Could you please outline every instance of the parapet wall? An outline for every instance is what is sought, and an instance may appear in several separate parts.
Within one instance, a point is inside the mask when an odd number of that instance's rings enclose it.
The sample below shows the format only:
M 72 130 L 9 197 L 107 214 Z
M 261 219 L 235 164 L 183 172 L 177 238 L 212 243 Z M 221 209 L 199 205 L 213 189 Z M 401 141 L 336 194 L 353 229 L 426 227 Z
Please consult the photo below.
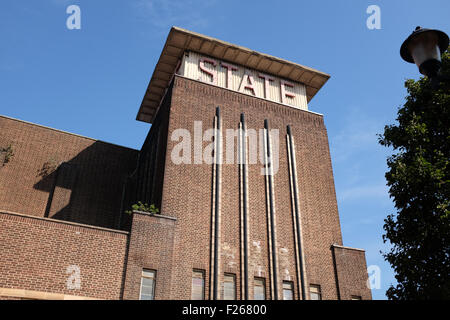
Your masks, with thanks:
M 335 265 L 336 275 L 338 283 L 339 297 L 342 300 L 360 299 L 364 300 L 368 300 L 372 299 L 370 290 L 367 284 L 368 278 L 365 255 L 364 250 L 346 247 L 337 245 L 333 245 L 332 248 Z
M 0 295 L 9 299 L 17 298 L 48 299 L 83 299 L 87 298 L 108 299 L 120 299 L 126 254 L 128 232 L 113 230 L 38 217 L 9 212 L 0 212 Z

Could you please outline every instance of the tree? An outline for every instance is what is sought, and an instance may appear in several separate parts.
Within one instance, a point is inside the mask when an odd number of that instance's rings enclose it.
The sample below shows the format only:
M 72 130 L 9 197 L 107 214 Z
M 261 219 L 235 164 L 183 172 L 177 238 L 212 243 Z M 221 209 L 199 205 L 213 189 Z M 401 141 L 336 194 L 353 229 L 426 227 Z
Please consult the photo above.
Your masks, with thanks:
M 384 258 L 392 265 L 398 284 L 390 287 L 386 293 L 389 299 L 450 299 L 450 95 L 449 84 L 443 84 L 437 89 L 433 89 L 429 79 L 425 77 L 417 81 L 409 79 L 404 83 L 408 93 L 404 106 L 398 109 L 398 124 L 385 126 L 383 135 L 379 135 L 379 143 L 384 146 L 393 148 L 396 153 L 387 159 L 388 171 L 385 175 L 390 195 L 394 202 L 397 213 L 388 215 L 385 219 L 383 241 L 389 240 L 392 246 L 389 251 L 383 253 Z M 446 77 L 450 76 L 450 46 L 443 56 L 441 73 Z

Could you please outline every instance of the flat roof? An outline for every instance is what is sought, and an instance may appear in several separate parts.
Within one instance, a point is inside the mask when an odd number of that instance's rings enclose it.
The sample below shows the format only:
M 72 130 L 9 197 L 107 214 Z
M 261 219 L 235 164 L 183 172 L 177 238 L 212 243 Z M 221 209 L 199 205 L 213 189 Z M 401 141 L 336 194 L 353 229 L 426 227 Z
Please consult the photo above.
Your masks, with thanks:
M 294 81 L 302 83 L 306 86 L 307 101 L 309 102 L 330 77 L 330 75 L 320 71 L 292 62 L 220 40 L 174 26 L 170 31 L 144 96 L 136 118 L 136 120 L 151 123 L 163 97 L 169 85 L 173 75 L 184 52 L 187 51 L 192 51 L 253 69 L 258 71 Z
M 0 118 L 3 118 L 9 120 L 15 121 L 42 128 L 49 130 L 55 131 L 61 133 L 70 135 L 75 136 L 81 138 L 90 140 L 107 144 L 117 147 L 128 149 L 135 151 L 140 151 L 138 150 L 130 147 L 119 145 L 114 143 L 108 142 L 85 136 L 54 128 L 35 123 L 32 122 L 19 119 L 0 114 Z

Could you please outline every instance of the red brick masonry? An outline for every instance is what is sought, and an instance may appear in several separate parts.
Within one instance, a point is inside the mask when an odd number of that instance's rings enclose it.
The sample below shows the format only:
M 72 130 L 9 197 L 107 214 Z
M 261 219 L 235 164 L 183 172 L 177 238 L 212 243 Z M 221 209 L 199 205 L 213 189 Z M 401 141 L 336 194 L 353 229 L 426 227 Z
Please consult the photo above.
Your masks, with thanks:
M 11 145 L 15 156 L 6 164 L 0 163 L 0 210 L 4 210 L 42 217 L 46 216 L 62 220 L 66 220 L 109 228 L 118 228 L 124 179 L 134 170 L 139 151 L 37 125 L 5 117 L 0 116 L 0 150 Z
M 336 269 L 337 281 L 341 300 L 349 300 L 356 297 L 359 297 L 364 300 L 372 299 L 370 290 L 367 290 L 367 285 L 366 283 L 368 278 L 366 268 L 365 254 L 363 250 L 343 247 L 342 246 L 334 245 L 332 249 L 334 253 Z
M 364 252 L 343 247 L 327 134 L 322 115 L 293 108 L 181 77 L 175 76 L 172 87 L 168 90 L 160 123 L 154 123 L 153 139 L 148 139 L 145 151 L 141 151 L 138 171 L 138 151 L 0 116 L 0 149 L 12 144 L 14 155 L 10 162 L 0 167 L 0 297 L 3 289 L 21 289 L 65 295 L 107 299 L 139 299 L 142 268 L 156 270 L 155 299 L 190 299 L 192 270 L 203 270 L 205 277 L 205 298 L 209 299 L 211 259 L 211 232 L 213 197 L 213 169 L 209 164 L 173 164 L 170 152 L 178 142 L 171 140 L 172 131 L 180 128 L 187 129 L 193 136 L 194 121 L 202 121 L 203 130 L 212 128 L 216 107 L 220 105 L 223 129 L 238 129 L 241 113 L 245 113 L 247 128 L 258 130 L 264 127 L 264 120 L 268 118 L 270 129 L 279 129 L 279 169 L 273 180 L 279 298 L 282 298 L 282 283 L 287 280 L 293 284 L 295 300 L 301 297 L 295 255 L 295 240 L 286 135 L 286 126 L 290 124 L 295 142 L 296 170 L 298 175 L 299 207 L 303 232 L 307 293 L 311 284 L 320 286 L 322 299 L 372 298 L 366 284 L 367 274 Z M 241 253 L 241 207 L 239 165 L 223 164 L 221 168 L 219 279 L 220 284 L 225 273 L 236 275 L 236 299 L 241 299 L 241 267 L 244 257 Z M 248 165 L 249 269 L 249 298 L 253 297 L 254 277 L 265 278 L 267 299 L 275 298 L 270 287 L 270 266 L 265 175 L 260 175 L 262 164 Z M 144 197 L 160 205 L 162 217 L 136 213 L 130 218 L 123 214 L 125 193 L 127 201 L 136 202 Z M 66 272 L 69 265 L 79 265 L 81 273 L 81 289 L 69 290 L 66 285 L 69 276 Z M 151 152 L 158 152 L 158 157 L 151 157 Z M 141 179 L 150 175 L 157 178 Z
M 27 216 L 11 213 L 0 212 L 0 288 L 10 288 L 32 290 L 103 299 L 120 299 L 128 233 L 123 231 L 102 229 L 97 227 L 85 226 L 57 220 Z M 81 288 L 71 290 L 67 289 L 67 281 L 71 274 L 67 272 L 67 268 L 72 265 L 79 266 L 80 272 Z

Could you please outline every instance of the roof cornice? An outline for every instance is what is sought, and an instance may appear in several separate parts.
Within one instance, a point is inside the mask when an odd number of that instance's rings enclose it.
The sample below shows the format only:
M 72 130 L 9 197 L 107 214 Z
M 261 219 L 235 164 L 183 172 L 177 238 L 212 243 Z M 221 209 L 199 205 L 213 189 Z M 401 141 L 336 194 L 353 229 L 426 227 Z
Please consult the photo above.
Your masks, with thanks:
M 182 56 L 185 51 L 193 51 L 205 55 L 247 67 L 261 72 L 297 82 L 303 83 L 306 87 L 307 102 L 309 102 L 331 76 L 321 71 L 266 54 L 254 51 L 250 49 L 177 27 L 172 27 L 167 38 L 161 54 L 150 81 L 137 115 L 137 120 L 151 123 L 155 114 L 175 72 L 179 62 Z

